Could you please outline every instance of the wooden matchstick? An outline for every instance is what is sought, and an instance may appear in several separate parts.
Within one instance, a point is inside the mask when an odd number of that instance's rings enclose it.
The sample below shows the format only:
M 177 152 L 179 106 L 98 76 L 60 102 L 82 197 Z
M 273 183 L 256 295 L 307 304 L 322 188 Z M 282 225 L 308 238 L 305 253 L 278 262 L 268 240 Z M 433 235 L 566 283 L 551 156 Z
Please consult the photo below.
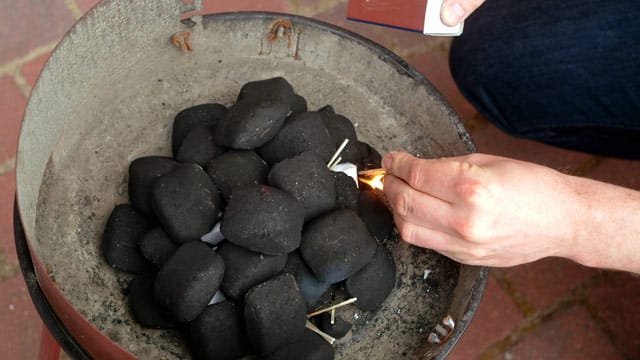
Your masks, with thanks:
M 336 151 L 327 164 L 327 167 L 330 168 L 337 164 L 336 160 L 340 155 L 348 143 L 350 139 L 346 138 L 341 144 Z
M 339 303 L 323 309 L 314 312 L 309 314 L 307 314 L 307 318 L 310 318 L 317 315 L 327 312 L 331 311 L 338 308 L 355 302 L 358 299 L 355 297 L 349 299 Z
M 306 324 L 306 328 L 307 328 L 312 331 L 319 335 L 324 339 L 330 344 L 332 345 L 335 343 L 336 339 L 333 337 L 323 332 L 319 329 L 312 323 L 308 320 L 307 320 Z
M 387 174 L 387 170 L 383 168 L 375 168 L 377 169 L 363 170 L 358 172 L 358 175 L 367 176 L 385 175 Z

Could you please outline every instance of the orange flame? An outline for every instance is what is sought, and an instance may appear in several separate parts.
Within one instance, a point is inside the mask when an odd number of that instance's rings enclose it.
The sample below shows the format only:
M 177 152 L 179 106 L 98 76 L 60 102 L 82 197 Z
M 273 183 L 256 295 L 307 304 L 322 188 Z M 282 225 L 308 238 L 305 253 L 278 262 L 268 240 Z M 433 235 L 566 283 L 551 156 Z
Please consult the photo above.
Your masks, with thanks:
M 361 176 L 359 178 L 360 182 L 364 183 L 371 187 L 371 188 L 380 190 L 382 191 L 384 187 L 383 183 L 383 179 L 385 175 L 386 174 L 380 174 L 373 176 L 369 177 Z

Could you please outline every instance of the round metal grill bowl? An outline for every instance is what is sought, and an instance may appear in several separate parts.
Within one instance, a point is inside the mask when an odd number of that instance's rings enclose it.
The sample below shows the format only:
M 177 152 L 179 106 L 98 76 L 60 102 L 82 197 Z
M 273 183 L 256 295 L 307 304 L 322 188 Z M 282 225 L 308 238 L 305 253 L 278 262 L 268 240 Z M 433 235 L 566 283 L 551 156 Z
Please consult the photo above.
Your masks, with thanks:
M 179 332 L 142 329 L 129 314 L 125 289 L 131 276 L 113 270 L 104 261 L 99 250 L 103 228 L 114 205 L 127 202 L 127 169 L 130 161 L 143 155 L 170 155 L 170 129 L 174 115 L 183 108 L 205 102 L 232 103 L 244 82 L 276 76 L 285 76 L 313 110 L 328 104 L 357 124 L 358 137 L 382 152 L 401 149 L 425 157 L 456 156 L 474 151 L 474 147 L 455 114 L 426 79 L 391 52 L 359 36 L 342 29 L 307 18 L 274 13 L 232 13 L 209 15 L 192 22 L 178 20 L 186 5 L 177 0 L 106 0 L 80 20 L 62 41 L 49 60 L 34 89 L 26 111 L 19 146 L 17 172 L 17 200 L 20 219 L 34 263 L 38 283 L 47 301 L 75 342 L 91 357 L 172 359 L 189 357 Z M 344 308 L 339 314 L 356 324 L 352 338 L 337 347 L 337 359 L 445 358 L 466 328 L 479 304 L 487 278 L 487 269 L 461 265 L 428 250 L 412 247 L 398 239 L 392 247 L 398 271 L 397 287 L 375 315 Z M 448 340 L 437 346 L 427 343 L 427 336 L 446 314 L 451 314 L 457 326 Z M 193 52 L 184 52 L 170 42 L 172 34 L 189 30 Z M 290 21 L 293 27 L 271 42 L 267 36 L 275 21 L 282 19 Z M 423 278 L 424 270 L 431 270 L 428 281 Z

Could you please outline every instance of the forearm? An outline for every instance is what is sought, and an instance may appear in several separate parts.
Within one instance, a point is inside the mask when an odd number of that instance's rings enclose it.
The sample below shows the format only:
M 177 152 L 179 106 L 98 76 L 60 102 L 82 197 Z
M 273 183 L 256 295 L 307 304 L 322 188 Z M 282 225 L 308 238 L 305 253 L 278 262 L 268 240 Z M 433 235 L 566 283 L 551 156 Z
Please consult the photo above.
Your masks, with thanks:
M 569 240 L 571 244 L 566 256 L 575 261 L 588 266 L 628 271 L 640 274 L 640 192 L 625 188 L 583 178 L 573 177 L 572 181 L 578 201 L 579 210 L 573 214 L 575 230 L 575 238 Z

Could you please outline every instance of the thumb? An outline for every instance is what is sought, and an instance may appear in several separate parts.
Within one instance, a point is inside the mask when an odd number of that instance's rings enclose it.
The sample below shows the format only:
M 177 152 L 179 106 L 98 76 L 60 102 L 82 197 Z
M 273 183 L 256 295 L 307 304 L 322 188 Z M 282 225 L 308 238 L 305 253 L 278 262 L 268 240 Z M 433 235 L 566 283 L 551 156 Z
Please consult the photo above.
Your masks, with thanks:
M 485 0 L 444 0 L 441 9 L 441 19 L 444 24 L 450 26 L 454 26 L 456 25 L 465 19 L 482 4 Z

